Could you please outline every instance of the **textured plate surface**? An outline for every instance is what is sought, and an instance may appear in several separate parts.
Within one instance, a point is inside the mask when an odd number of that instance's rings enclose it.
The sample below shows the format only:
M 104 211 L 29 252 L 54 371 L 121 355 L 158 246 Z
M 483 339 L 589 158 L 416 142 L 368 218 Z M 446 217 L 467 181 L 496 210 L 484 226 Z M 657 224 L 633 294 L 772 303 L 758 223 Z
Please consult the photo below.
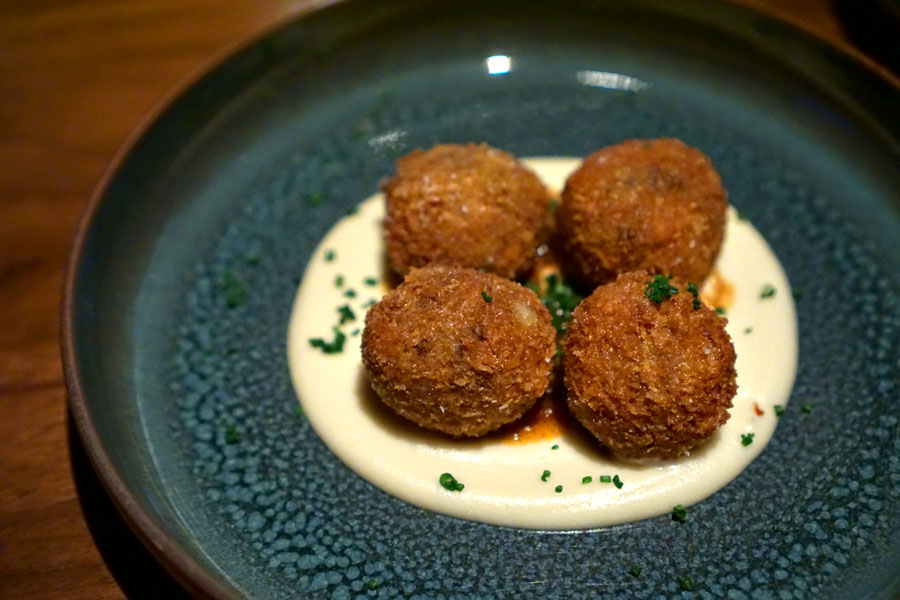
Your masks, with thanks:
M 899 92 L 841 54 L 785 26 L 728 5 L 653 2 L 477 3 L 463 0 L 439 7 L 423 3 L 348 3 L 329 8 L 279 30 L 221 65 L 180 97 L 139 140 L 109 182 L 83 233 L 70 276 L 65 347 L 73 411 L 89 452 L 118 504 L 166 565 L 199 594 L 262 598 L 331 597 L 506 597 L 891 598 L 900 590 L 900 365 L 900 311 L 898 307 L 900 151 Z M 791 403 L 767 449 L 735 482 L 692 509 L 684 525 L 662 517 L 610 528 L 561 534 L 496 527 L 432 514 L 388 496 L 353 474 L 325 448 L 296 408 L 285 357 L 286 327 L 298 279 L 321 235 L 352 206 L 375 191 L 396 157 L 417 146 L 481 140 L 520 155 L 580 155 L 626 138 L 675 136 L 711 155 L 736 206 L 766 236 L 796 289 L 801 358 Z M 487 56 L 510 56 L 510 72 L 489 74 Z

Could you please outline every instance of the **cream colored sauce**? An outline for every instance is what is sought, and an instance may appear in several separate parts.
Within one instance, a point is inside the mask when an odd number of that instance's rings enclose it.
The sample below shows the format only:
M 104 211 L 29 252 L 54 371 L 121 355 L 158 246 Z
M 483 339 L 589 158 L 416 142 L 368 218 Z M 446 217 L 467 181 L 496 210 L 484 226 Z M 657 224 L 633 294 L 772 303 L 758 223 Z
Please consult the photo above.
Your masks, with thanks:
M 351 334 L 363 326 L 366 301 L 379 298 L 389 290 L 382 241 L 383 197 L 376 195 L 362 202 L 357 213 L 343 218 L 329 231 L 313 254 L 296 297 L 288 333 L 288 356 L 293 384 L 310 423 L 329 448 L 355 472 L 382 490 L 420 507 L 461 518 L 495 524 L 536 529 L 575 529 L 601 527 L 669 513 L 674 505 L 690 506 L 714 493 L 735 478 L 765 447 L 777 425 L 773 405 L 786 405 L 794 379 L 798 351 L 796 317 L 788 281 L 775 255 L 755 228 L 729 208 L 726 237 L 716 268 L 721 280 L 731 284 L 727 326 L 737 353 L 738 392 L 728 421 L 707 443 L 688 457 L 667 461 L 639 463 L 613 459 L 579 427 L 562 427 L 512 443 L 503 434 L 475 440 L 455 440 L 425 431 L 394 415 L 371 393 L 360 358 L 360 334 Z M 569 158 L 537 158 L 525 160 L 551 188 L 560 188 L 580 160 Z M 337 307 L 349 303 L 357 318 L 339 327 L 348 336 L 342 354 L 325 354 L 309 345 L 309 338 L 333 339 L 332 326 L 338 323 Z M 438 485 L 439 476 L 447 471 L 466 487 L 460 492 L 450 492 Z M 599 475 L 617 475 L 624 484 L 621 489 L 599 481 Z M 759 291 L 768 283 L 778 290 L 773 298 L 760 299 Z M 741 434 L 755 433 L 750 446 L 741 445 Z M 363 283 L 368 276 L 379 279 L 375 287 Z M 354 299 L 343 296 L 347 288 L 357 291 Z M 544 469 L 552 471 L 546 483 L 540 479 Z M 328 249 L 337 254 L 332 262 L 325 259 Z M 344 278 L 343 288 L 334 284 L 338 274 Z M 582 484 L 582 477 L 592 476 L 592 483 Z

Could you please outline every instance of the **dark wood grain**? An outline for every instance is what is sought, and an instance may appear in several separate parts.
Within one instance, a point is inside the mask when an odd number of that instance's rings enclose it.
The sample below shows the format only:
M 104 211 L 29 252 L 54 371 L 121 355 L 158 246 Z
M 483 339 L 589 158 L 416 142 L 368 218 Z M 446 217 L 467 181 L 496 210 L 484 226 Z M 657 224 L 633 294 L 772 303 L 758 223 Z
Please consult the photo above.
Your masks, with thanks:
M 113 514 L 75 439 L 67 443 L 67 415 L 58 346 L 58 310 L 62 272 L 77 219 L 106 165 L 140 119 L 184 79 L 222 53 L 306 7 L 304 0 L 36 0 L 0 3 L 0 478 L 0 598 L 99 599 L 130 597 L 174 597 L 175 593 Z M 833 39 L 844 39 L 828 0 L 740 0 L 745 4 L 767 7 Z M 97 546 L 109 554 L 108 546 L 124 549 L 107 563 Z M 97 540 L 95 544 L 78 500 L 80 493 Z

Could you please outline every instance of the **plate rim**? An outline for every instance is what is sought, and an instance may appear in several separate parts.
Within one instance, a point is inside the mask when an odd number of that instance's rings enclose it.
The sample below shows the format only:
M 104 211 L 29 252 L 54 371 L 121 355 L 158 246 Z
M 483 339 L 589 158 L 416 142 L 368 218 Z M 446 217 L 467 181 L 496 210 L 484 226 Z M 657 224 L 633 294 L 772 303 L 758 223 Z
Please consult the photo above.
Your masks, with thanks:
M 156 560 L 194 597 L 214 599 L 240 600 L 244 598 L 237 588 L 216 577 L 171 537 L 163 526 L 144 510 L 113 464 L 88 408 L 76 352 L 75 307 L 79 274 L 85 259 L 86 241 L 115 177 L 130 159 L 133 151 L 175 104 L 204 79 L 213 75 L 227 63 L 279 32 L 336 5 L 363 10 L 374 3 L 364 0 L 306 0 L 294 12 L 281 17 L 247 37 L 224 46 L 213 53 L 162 95 L 128 132 L 105 167 L 82 211 L 71 241 L 69 256 L 64 267 L 60 307 L 60 348 L 68 410 L 93 469 L 116 508 L 133 533 Z M 764 21 L 771 21 L 791 30 L 792 38 L 800 37 L 806 45 L 820 44 L 843 56 L 848 63 L 882 80 L 900 96 L 900 76 L 843 40 L 830 39 L 817 29 L 782 12 L 747 5 L 740 0 L 724 0 L 722 9 L 752 15 Z M 654 0 L 639 2 L 647 9 L 663 10 Z

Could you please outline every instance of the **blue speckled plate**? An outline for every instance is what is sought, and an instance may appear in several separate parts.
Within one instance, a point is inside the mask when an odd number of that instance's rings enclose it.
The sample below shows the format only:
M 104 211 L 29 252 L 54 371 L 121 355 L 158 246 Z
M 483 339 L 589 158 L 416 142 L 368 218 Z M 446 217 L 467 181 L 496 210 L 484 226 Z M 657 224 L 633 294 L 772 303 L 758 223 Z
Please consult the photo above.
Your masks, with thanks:
M 107 177 L 82 228 L 68 278 L 63 344 L 73 413 L 88 452 L 121 512 L 159 559 L 196 595 L 229 598 L 396 598 L 891 598 L 900 591 L 900 306 L 900 91 L 846 55 L 807 35 L 738 7 L 710 2 L 451 2 L 404 2 L 350 2 L 324 9 L 269 35 L 213 69 L 163 111 Z M 357 477 L 327 450 L 298 412 L 285 361 L 286 326 L 298 279 L 321 234 L 354 204 L 373 192 L 400 153 L 439 142 L 484 141 L 520 155 L 581 155 L 628 137 L 677 136 L 713 157 L 734 203 L 762 232 L 782 261 L 799 299 L 800 362 L 793 397 L 769 447 L 735 482 L 692 509 L 684 525 L 662 517 L 607 529 L 563 534 L 495 527 L 432 514 L 395 499 Z M 491 55 L 511 56 L 511 71 L 490 75 L 484 60 Z

